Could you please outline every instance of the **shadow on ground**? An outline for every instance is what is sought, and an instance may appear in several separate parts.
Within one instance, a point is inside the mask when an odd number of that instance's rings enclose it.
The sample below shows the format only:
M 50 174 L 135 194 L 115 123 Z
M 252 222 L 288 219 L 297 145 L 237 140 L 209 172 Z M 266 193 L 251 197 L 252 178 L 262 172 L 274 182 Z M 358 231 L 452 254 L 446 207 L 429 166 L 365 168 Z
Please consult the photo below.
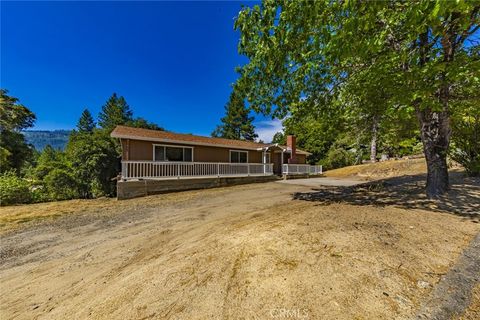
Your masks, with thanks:
M 324 204 L 333 203 L 345 203 L 355 205 L 394 206 L 399 208 L 431 210 L 432 211 L 449 213 L 469 218 L 476 222 L 480 222 L 480 178 L 470 177 L 465 177 L 464 173 L 460 172 L 450 172 L 450 177 L 451 189 L 446 195 L 434 200 L 428 199 L 425 195 L 425 187 L 426 175 L 417 175 L 397 177 L 374 181 L 354 186 L 346 187 L 326 187 L 319 189 L 315 189 L 311 192 L 299 193 L 294 193 L 294 199 L 319 202 Z

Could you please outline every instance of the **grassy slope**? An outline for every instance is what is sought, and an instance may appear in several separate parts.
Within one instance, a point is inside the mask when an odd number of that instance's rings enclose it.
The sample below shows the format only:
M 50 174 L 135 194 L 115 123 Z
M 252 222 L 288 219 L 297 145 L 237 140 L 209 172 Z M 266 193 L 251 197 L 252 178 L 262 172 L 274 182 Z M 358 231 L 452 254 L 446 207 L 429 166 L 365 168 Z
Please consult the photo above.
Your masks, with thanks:
M 352 166 L 326 171 L 324 176 L 331 177 L 356 177 L 367 180 L 373 179 L 393 177 L 396 176 L 412 175 L 426 173 L 426 166 L 425 159 L 421 158 L 421 159 L 396 160 L 374 163 L 370 163 Z

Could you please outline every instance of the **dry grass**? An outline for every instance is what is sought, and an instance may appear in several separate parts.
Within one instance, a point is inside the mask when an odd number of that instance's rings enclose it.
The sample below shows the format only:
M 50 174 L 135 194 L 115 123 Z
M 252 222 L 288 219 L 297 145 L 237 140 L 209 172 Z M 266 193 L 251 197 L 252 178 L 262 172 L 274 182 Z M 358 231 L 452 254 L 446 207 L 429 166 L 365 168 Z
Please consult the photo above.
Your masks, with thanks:
M 228 191 L 228 188 L 220 188 L 213 190 L 200 190 L 183 193 L 173 193 L 155 197 L 155 196 L 119 201 L 115 198 L 81 199 L 50 202 L 24 205 L 16 205 L 4 207 L 0 207 L 0 234 L 16 230 L 36 223 L 40 223 L 69 215 L 73 215 L 90 214 L 94 215 L 101 213 L 102 215 L 115 214 L 124 210 L 136 210 L 154 207 L 159 204 L 165 204 L 186 201 L 202 193 L 206 195 L 213 193 L 220 193 Z
M 426 172 L 426 166 L 425 159 L 421 158 L 419 159 L 395 160 L 373 163 L 368 163 L 331 170 L 325 172 L 325 176 L 330 177 L 356 177 L 367 180 L 392 177 L 395 177 L 407 175 L 413 175 Z

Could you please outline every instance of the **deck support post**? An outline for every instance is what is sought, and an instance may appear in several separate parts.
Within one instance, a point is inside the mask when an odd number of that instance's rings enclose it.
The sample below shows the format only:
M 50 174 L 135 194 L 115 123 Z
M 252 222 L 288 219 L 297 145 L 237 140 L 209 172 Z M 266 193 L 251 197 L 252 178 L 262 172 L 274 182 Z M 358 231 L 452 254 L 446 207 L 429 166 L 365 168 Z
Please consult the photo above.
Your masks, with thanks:
M 281 155 L 280 168 L 281 174 L 285 173 L 283 172 L 284 156 L 284 149 L 281 150 Z
M 263 159 L 263 170 L 265 176 L 266 174 L 266 152 L 265 149 L 262 153 Z

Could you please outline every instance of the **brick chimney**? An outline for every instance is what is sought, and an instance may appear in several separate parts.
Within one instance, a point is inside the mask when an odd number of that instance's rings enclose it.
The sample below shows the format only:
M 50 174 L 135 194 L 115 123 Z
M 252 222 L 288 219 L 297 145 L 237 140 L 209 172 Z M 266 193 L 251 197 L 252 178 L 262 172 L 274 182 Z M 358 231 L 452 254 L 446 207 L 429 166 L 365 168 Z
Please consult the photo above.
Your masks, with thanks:
M 293 135 L 288 135 L 287 138 L 287 150 L 288 148 L 291 152 L 291 155 L 287 162 L 290 164 L 295 164 L 297 163 L 296 150 L 296 137 Z

